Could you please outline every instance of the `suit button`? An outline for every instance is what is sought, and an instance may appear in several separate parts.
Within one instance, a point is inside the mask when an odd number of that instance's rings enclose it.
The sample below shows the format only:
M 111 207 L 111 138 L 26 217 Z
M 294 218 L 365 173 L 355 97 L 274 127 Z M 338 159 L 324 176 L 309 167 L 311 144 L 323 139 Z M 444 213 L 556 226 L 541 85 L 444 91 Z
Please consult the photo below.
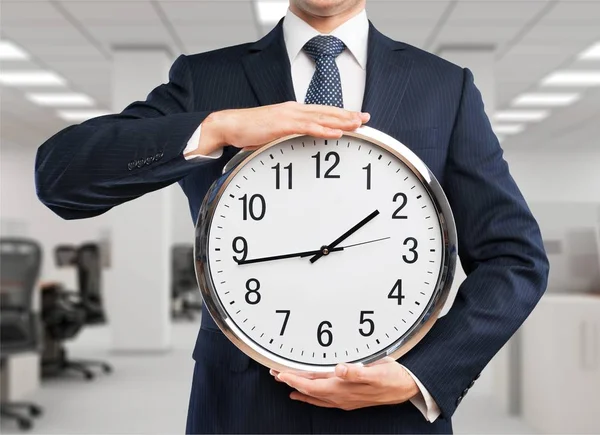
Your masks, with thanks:
M 154 160 L 154 157 L 150 156 L 152 157 L 147 157 L 145 161 L 146 165 L 150 165 Z
M 143 167 L 144 163 L 145 163 L 144 160 L 145 159 L 139 159 L 137 162 L 137 167 L 139 168 Z
M 475 380 L 473 380 L 469 385 L 468 389 L 469 389 L 474 386 L 475 382 Z
M 154 157 L 155 161 L 156 161 L 162 158 L 163 154 L 162 152 L 158 152 L 160 153 L 156 153 Z
M 456 406 L 458 406 L 461 402 L 463 398 L 462 394 L 461 396 L 458 397 L 456 401 Z
M 135 168 L 136 164 L 135 162 L 129 162 L 128 165 L 128 170 L 130 170 L 130 171 Z

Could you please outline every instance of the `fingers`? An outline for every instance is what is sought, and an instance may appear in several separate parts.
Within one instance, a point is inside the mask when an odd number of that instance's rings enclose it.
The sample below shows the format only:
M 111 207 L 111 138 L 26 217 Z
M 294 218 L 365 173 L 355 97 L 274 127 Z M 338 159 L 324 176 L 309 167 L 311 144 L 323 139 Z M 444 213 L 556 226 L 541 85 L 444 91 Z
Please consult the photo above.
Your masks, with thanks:
M 335 378 L 317 379 L 309 379 L 287 372 L 278 374 L 278 379 L 286 383 L 286 384 L 304 394 L 315 397 L 316 396 L 322 396 L 333 390 L 337 381 Z
M 290 371 L 289 371 L 285 373 L 291 373 L 297 376 L 303 377 L 307 379 L 325 379 L 330 378 L 336 376 L 334 372 L 325 372 L 321 373 L 317 372 Z M 275 370 L 271 369 L 269 373 L 279 381 L 277 377 L 280 373 Z
M 357 118 L 364 122 L 368 122 L 370 115 L 365 112 L 359 112 L 346 110 L 338 107 L 314 104 L 305 104 L 301 105 L 301 110 L 307 113 L 319 115 L 330 116 L 342 119 L 352 119 Z
M 292 123 L 290 126 L 288 134 L 302 134 L 329 139 L 340 138 L 344 131 L 351 131 L 361 126 L 361 122 L 360 119 L 341 119 L 327 115 L 321 116 L 310 115 L 309 117 L 298 120 Z
M 347 131 L 355 129 L 359 127 L 370 119 L 369 113 L 354 112 L 334 107 L 318 105 L 313 105 L 313 107 L 308 110 L 301 111 L 302 114 L 300 119 L 309 122 L 315 123 L 327 128 L 340 129 Z
M 302 134 L 321 138 L 330 139 L 337 139 L 341 137 L 343 133 L 343 130 L 339 128 L 332 128 L 321 125 L 317 123 L 301 123 L 295 133 L 296 134 Z
M 374 362 L 367 365 L 367 367 L 372 367 L 377 365 L 390 363 L 394 363 L 397 361 L 390 357 L 385 357 L 383 358 L 378 360 Z
M 370 384 L 376 384 L 380 382 L 381 374 L 381 364 L 376 364 L 372 366 L 364 366 L 360 364 L 350 364 L 344 363 L 342 364 L 338 364 L 335 369 L 336 376 L 348 382 Z
M 341 134 L 340 130 L 345 131 L 350 131 L 359 127 L 370 119 L 370 115 L 366 113 L 351 111 L 336 107 L 330 106 L 290 102 L 292 103 L 284 103 L 285 110 L 292 115 L 288 118 L 296 120 L 294 124 L 289 126 L 293 131 L 289 134 L 309 134 L 322 137 L 339 137 Z

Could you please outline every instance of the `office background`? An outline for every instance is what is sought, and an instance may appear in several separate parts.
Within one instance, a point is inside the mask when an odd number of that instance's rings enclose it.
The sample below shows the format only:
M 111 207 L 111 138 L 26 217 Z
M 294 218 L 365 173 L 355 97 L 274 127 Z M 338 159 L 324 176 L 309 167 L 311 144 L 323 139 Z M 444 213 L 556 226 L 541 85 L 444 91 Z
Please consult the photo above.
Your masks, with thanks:
M 34 419 L 33 433 L 179 433 L 183 432 L 192 372 L 191 352 L 199 322 L 197 291 L 190 284 L 172 282 L 186 273 L 173 264 L 174 246 L 192 246 L 193 227 L 185 197 L 176 185 L 118 208 L 98 218 L 66 222 L 55 216 L 37 200 L 32 177 L 36 147 L 64 127 L 104 113 L 120 110 L 166 80 L 168 68 L 179 53 L 189 54 L 255 40 L 266 34 L 285 12 L 287 1 L 109 0 L 2 0 L 0 6 L 0 89 L 1 95 L 0 218 L 2 238 L 29 238 L 38 242 L 42 251 L 41 271 L 34 290 L 36 311 L 44 308 L 43 294 L 53 289 L 84 291 L 87 287 L 79 281 L 82 264 L 57 258 L 56 247 L 71 247 L 71 255 L 87 243 L 97 247 L 102 267 L 101 308 L 106 320 L 94 325 L 84 325 L 71 337 L 53 341 L 73 358 L 103 360 L 115 370 L 109 374 L 94 366 L 94 380 L 86 381 L 83 371 L 42 376 L 40 353 L 32 350 L 2 357 L 2 400 L 29 400 L 43 407 L 44 415 Z M 389 1 L 367 0 L 368 18 L 386 35 L 438 54 L 473 71 L 512 173 L 539 222 L 551 264 L 549 287 L 538 308 L 511 342 L 496 357 L 458 409 L 455 419 L 456 433 L 599 433 L 600 349 L 600 0 L 439 0 Z M 20 432 L 13 420 L 2 418 L 4 433 Z

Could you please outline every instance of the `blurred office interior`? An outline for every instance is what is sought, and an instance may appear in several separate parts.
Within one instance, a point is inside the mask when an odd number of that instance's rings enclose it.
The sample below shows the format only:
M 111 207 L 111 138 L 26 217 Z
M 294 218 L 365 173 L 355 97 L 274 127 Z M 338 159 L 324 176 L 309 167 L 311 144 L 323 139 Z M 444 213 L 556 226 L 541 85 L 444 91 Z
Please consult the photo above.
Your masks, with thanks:
M 199 323 L 201 303 L 191 267 L 194 231 L 186 199 L 176 184 L 89 220 L 63 221 L 37 201 L 32 171 L 37 147 L 57 131 L 94 116 L 120 110 L 166 80 L 168 68 L 179 53 L 189 54 L 256 40 L 270 30 L 286 11 L 287 1 L 113 0 L 3 0 L 0 6 L 1 175 L 2 347 L 1 403 L 27 401 L 35 405 L 11 411 L 23 416 L 19 421 L 2 415 L 2 433 L 17 433 L 31 425 L 31 433 L 180 433 L 184 431 L 193 364 L 191 353 Z M 549 288 L 531 317 L 486 369 L 459 407 L 453 421 L 456 433 L 600 433 L 600 135 L 600 0 L 367 0 L 367 14 L 376 27 L 386 35 L 437 54 L 473 71 L 511 171 L 540 224 L 551 265 Z M 10 331 L 15 315 L 9 303 L 31 306 L 41 320 Z M 24 338 L 11 347 L 10 338 Z

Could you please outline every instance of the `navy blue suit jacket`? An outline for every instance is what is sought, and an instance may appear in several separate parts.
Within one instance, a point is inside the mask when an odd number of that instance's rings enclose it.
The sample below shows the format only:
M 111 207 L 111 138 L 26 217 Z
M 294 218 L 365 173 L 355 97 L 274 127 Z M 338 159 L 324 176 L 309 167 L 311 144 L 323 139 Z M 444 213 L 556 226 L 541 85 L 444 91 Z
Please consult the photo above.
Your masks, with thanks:
M 289 388 L 274 381 L 267 371 L 240 352 L 218 330 L 210 316 L 205 313 L 194 353 L 196 363 L 188 421 L 188 432 L 446 433 L 452 431 L 450 419 L 459 403 L 487 363 L 527 317 L 545 290 L 548 268 L 538 226 L 512 178 L 470 72 L 417 48 L 386 38 L 371 25 L 369 34 L 367 78 L 363 109 L 372 115 L 368 125 L 383 131 L 407 145 L 429 166 L 444 188 L 453 209 L 457 225 L 460 259 L 468 276 L 459 291 L 450 313 L 438 321 L 427 336 L 400 361 L 424 384 L 442 410 L 442 417 L 432 424 L 427 422 L 411 403 L 349 411 L 319 408 L 288 399 Z M 236 150 L 229 146 L 218 161 L 187 162 L 181 154 L 194 130 L 212 111 L 259 106 L 295 100 L 281 23 L 260 41 L 190 56 L 180 56 L 171 68 L 169 82 L 154 89 L 144 102 L 135 102 L 119 114 L 95 118 L 57 133 L 39 148 L 36 163 L 36 183 L 39 199 L 65 220 L 97 216 L 122 203 L 178 181 L 189 200 L 193 220 L 208 189 Z

